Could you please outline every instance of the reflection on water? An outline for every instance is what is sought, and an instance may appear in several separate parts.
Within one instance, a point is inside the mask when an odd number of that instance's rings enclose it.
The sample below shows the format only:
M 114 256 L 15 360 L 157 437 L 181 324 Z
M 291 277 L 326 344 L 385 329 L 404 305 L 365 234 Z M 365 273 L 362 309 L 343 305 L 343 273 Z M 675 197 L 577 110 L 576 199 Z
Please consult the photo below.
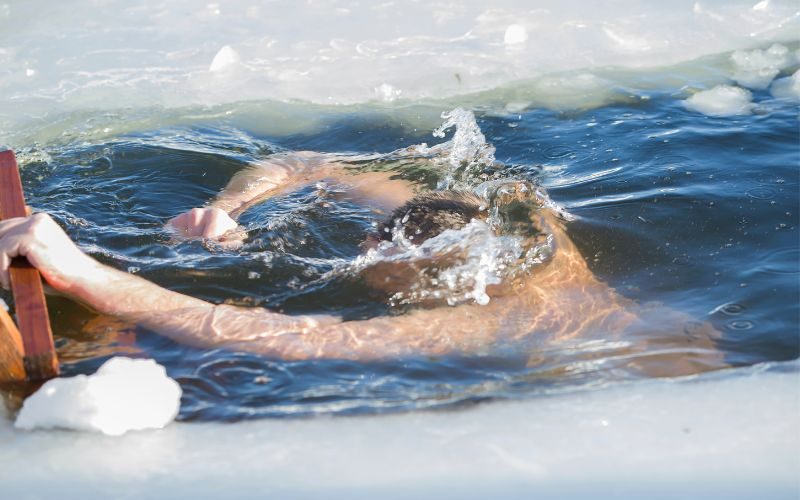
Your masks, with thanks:
M 466 163 L 435 147 L 412 147 L 416 160 L 374 151 L 394 151 L 436 141 L 430 130 L 411 133 L 393 125 L 389 115 L 379 130 L 361 119 L 343 120 L 314 135 L 258 137 L 216 121 L 201 127 L 150 131 L 97 144 L 66 144 L 27 154 L 22 178 L 32 206 L 52 213 L 84 248 L 101 260 L 165 286 L 215 302 L 262 306 L 287 312 L 332 312 L 352 319 L 394 313 L 362 283 L 333 272 L 359 255 L 358 244 L 373 227 L 376 215 L 353 203 L 332 198 L 321 204 L 313 187 L 266 201 L 241 217 L 252 237 L 240 253 L 211 248 L 198 241 L 175 242 L 161 227 L 170 216 L 206 203 L 245 163 L 275 151 L 308 149 L 349 154 L 353 165 L 366 169 L 392 170 L 425 184 L 464 182 L 466 176 L 495 175 L 495 159 L 506 166 L 504 172 L 538 183 L 575 217 L 567 229 L 595 274 L 638 304 L 658 302 L 710 323 L 723 334 L 717 345 L 731 366 L 795 358 L 800 354 L 797 335 L 798 293 L 798 126 L 796 106 L 774 99 L 768 114 L 719 119 L 691 113 L 668 98 L 656 98 L 633 105 L 620 105 L 567 115 L 536 109 L 510 115 L 478 114 L 479 130 L 496 151 L 465 140 L 458 144 L 470 153 Z M 558 347 L 539 345 L 533 353 L 507 346 L 481 356 L 387 361 L 367 364 L 340 361 L 284 362 L 236 352 L 193 350 L 132 326 L 97 317 L 64 299 L 54 299 L 50 305 L 66 375 L 93 371 L 112 353 L 156 358 L 185 389 L 181 418 L 233 420 L 252 417 L 392 411 L 585 389 L 629 380 L 631 372 L 619 369 L 631 361 L 625 342 L 601 338 L 583 339 Z M 442 157 L 451 170 L 426 166 Z M 637 354 L 643 363 L 657 351 Z M 358 146 L 346 139 L 358 136 Z

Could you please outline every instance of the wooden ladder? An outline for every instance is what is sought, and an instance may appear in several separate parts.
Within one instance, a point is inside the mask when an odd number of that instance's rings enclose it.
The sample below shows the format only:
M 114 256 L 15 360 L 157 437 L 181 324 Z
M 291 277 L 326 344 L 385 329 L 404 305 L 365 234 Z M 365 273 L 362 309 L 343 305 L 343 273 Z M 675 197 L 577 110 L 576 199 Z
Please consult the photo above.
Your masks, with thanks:
M 48 316 L 41 276 L 23 256 L 12 259 L 10 268 L 11 286 L 14 298 L 16 315 L 19 323 L 19 331 L 6 310 L 0 307 L 0 382 L 37 381 L 45 380 L 58 376 L 59 366 Z M 0 155 L 0 220 L 16 217 L 24 217 L 28 215 L 15 155 L 12 151 L 2 151 Z

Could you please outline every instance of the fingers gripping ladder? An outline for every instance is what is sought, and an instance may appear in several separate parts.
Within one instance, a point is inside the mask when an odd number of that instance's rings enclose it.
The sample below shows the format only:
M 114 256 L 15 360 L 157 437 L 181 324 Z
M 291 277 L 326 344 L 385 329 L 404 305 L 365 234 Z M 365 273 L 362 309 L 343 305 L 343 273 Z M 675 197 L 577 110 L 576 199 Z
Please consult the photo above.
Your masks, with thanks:
M 45 301 L 42 279 L 38 271 L 22 256 L 12 259 L 10 270 L 11 283 L 19 327 L 18 331 L 4 310 L 0 307 L 0 381 L 21 380 L 23 376 L 32 381 L 49 379 L 59 375 L 59 367 Z M 0 220 L 15 217 L 25 217 L 27 213 L 21 181 L 14 153 L 10 151 L 2 151 L 0 155 Z

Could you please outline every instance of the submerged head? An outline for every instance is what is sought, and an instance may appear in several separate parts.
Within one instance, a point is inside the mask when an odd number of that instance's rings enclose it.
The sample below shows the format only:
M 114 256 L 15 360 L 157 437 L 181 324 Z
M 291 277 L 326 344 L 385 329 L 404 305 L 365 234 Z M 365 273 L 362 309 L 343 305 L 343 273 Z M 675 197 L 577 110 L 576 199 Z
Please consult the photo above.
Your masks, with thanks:
M 388 249 L 390 255 L 394 252 L 403 252 L 402 248 L 417 247 L 449 230 L 461 230 L 474 221 L 485 221 L 486 230 L 496 235 L 521 236 L 523 240 L 540 232 L 534 216 L 536 210 L 542 206 L 531 184 L 524 182 L 510 182 L 497 187 L 486 198 L 468 191 L 453 190 L 429 192 L 417 196 L 395 210 L 389 218 L 377 226 L 377 230 L 370 234 L 362 246 L 363 250 L 378 248 Z M 370 287 L 378 291 L 392 295 L 402 294 L 426 286 L 426 280 L 438 281 L 437 277 L 446 269 L 463 264 L 469 252 L 469 242 L 455 237 L 460 243 L 447 245 L 437 244 L 424 246 L 426 251 L 414 253 L 414 258 L 391 259 L 387 258 L 377 259 L 363 269 L 362 276 Z
M 403 205 L 397 208 L 387 220 L 379 224 L 376 232 L 368 235 L 367 248 L 383 241 L 392 241 L 400 236 L 417 245 L 440 234 L 447 229 L 461 229 L 474 219 L 485 219 L 488 215 L 485 200 L 474 194 L 466 191 L 436 191 L 418 195 Z

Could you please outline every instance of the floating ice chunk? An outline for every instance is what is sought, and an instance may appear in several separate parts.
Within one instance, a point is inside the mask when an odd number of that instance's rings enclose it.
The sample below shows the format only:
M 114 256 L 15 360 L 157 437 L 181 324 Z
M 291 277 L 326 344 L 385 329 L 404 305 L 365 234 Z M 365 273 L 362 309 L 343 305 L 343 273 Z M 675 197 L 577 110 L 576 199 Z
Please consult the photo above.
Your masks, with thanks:
M 800 101 L 800 70 L 797 70 L 792 76 L 776 80 L 771 87 L 771 92 L 774 97 L 779 98 L 788 98 Z
M 753 89 L 763 89 L 767 88 L 780 71 L 790 66 L 794 61 L 794 57 L 784 45 L 774 44 L 767 50 L 737 51 L 731 55 L 731 59 L 736 67 L 733 77 L 740 85 Z
M 227 45 L 222 47 L 215 56 L 209 68 L 209 71 L 214 72 L 219 72 L 229 68 L 239 63 L 240 61 L 240 55 L 231 47 Z
M 524 26 L 517 24 L 512 24 L 507 27 L 505 31 L 504 38 L 504 43 L 507 45 L 516 45 L 521 44 L 526 42 L 528 38 L 527 30 Z
M 726 85 L 719 85 L 710 90 L 698 92 L 683 102 L 687 109 L 712 116 L 727 116 L 748 114 L 751 112 L 753 105 L 751 101 L 752 96 L 750 92 L 742 88 Z
M 761 11 L 765 10 L 769 8 L 770 0 L 763 0 L 755 4 L 752 8 L 752 10 L 757 11 Z
M 165 369 L 154 361 L 116 357 L 104 363 L 95 374 L 53 379 L 47 382 L 35 393 L 25 400 L 14 425 L 19 429 L 56 428 L 101 432 L 108 435 L 122 435 L 128 431 L 164 427 L 177 416 L 182 392 L 178 384 L 167 376 Z

